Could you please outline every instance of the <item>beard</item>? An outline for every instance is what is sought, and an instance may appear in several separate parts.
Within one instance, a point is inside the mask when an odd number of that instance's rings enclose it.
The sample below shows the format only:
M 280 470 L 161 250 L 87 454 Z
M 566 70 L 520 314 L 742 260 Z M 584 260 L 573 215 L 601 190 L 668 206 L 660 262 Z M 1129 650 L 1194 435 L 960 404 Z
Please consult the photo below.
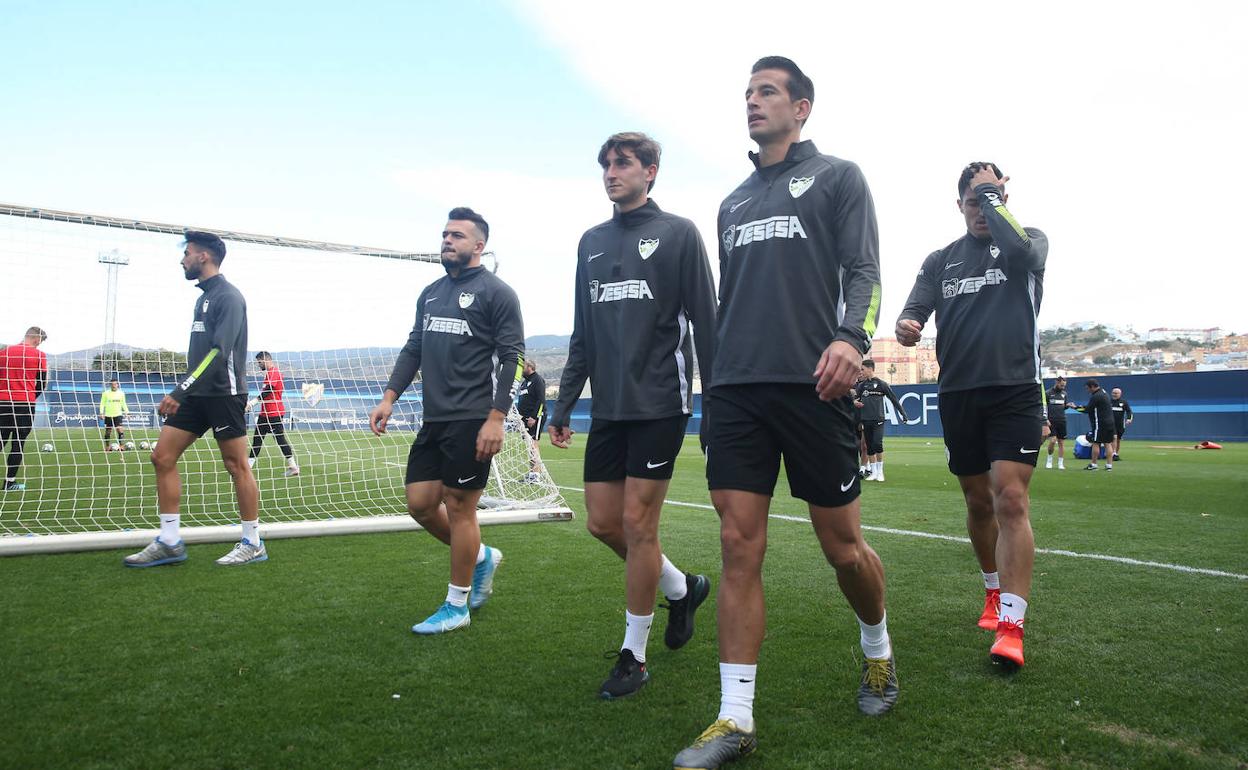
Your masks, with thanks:
M 470 263 L 472 258 L 472 252 L 460 253 L 453 250 L 441 251 L 440 260 L 442 265 L 448 272 L 452 270 L 462 269 Z
M 196 264 L 184 269 L 184 275 L 186 280 L 195 280 L 201 277 L 202 271 L 202 265 Z

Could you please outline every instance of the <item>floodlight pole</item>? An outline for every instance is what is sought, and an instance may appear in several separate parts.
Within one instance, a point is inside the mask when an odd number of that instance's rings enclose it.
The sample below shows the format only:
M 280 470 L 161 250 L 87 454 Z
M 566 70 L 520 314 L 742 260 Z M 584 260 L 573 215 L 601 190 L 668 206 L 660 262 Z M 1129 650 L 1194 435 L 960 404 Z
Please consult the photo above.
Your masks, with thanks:
M 117 248 L 107 252 L 99 252 L 97 262 L 107 265 L 108 276 L 107 280 L 105 325 L 104 329 L 105 337 L 104 343 L 105 349 L 104 357 L 101 361 L 102 376 L 107 377 L 111 372 L 107 371 L 105 364 L 109 351 L 113 356 L 115 369 L 117 353 L 112 347 L 115 343 L 115 332 L 117 289 L 120 268 L 129 264 L 129 258 L 121 254 Z

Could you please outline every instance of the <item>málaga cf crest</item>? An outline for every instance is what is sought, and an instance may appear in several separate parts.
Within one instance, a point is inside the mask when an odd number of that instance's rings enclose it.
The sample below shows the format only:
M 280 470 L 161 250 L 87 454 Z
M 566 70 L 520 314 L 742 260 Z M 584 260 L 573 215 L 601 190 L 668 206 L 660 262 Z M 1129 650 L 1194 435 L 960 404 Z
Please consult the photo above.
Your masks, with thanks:
M 655 251 L 660 243 L 660 239 L 656 238 L 654 239 L 640 239 L 638 246 L 639 254 L 643 260 L 648 259 Z
M 475 298 L 475 294 L 467 292 L 462 292 L 459 296 L 458 301 L 461 308 L 465 309 L 472 305 Z
M 812 185 L 814 180 L 814 176 L 800 178 L 792 177 L 789 183 L 789 192 L 793 198 L 798 198 L 808 190 Z

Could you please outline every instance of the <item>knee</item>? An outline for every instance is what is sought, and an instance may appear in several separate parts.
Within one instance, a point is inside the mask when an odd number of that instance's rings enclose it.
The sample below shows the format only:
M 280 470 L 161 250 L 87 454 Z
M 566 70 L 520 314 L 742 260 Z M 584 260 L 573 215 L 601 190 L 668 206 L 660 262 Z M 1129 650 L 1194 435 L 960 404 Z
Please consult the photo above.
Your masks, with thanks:
M 625 539 L 631 545 L 639 545 L 656 542 L 658 537 L 657 528 L 657 519 L 647 510 L 626 510 L 622 518 L 622 528 Z
M 621 528 L 615 523 L 589 517 L 587 520 L 587 529 L 590 534 L 597 539 L 611 544 L 622 537 Z
M 1021 485 L 1010 485 L 997 491 L 994 496 L 994 502 L 995 512 L 998 518 L 1004 520 L 1016 520 L 1026 518 L 1028 511 L 1028 504 L 1029 500 L 1026 488 Z
M 731 569 L 760 571 L 766 544 L 764 538 L 752 536 L 748 533 L 733 527 L 721 526 L 721 544 L 723 565 L 725 572 Z
M 237 480 L 249 467 L 245 459 L 241 459 L 236 457 L 230 457 L 223 460 L 225 468 L 232 478 Z
M 153 451 L 150 456 L 150 462 L 158 473 L 167 473 L 175 467 L 175 463 L 166 455 L 157 451 Z
M 859 540 L 852 541 L 839 541 L 826 546 L 824 550 L 827 561 L 836 571 L 856 571 L 861 563 L 866 544 Z

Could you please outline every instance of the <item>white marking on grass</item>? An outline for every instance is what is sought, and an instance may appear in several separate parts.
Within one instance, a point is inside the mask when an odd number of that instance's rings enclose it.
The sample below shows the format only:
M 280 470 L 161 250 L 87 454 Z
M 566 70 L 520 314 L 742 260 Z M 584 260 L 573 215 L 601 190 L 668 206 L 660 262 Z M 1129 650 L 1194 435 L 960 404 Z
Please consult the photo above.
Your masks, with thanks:
M 1161 562 L 1141 560 L 1125 557 L 1093 553 L 1085 553 L 1062 549 L 1035 548 L 1037 554 L 1065 556 L 1077 558 L 1104 561 L 1121 564 L 1164 569 L 1185 573 L 1248 580 L 1247 574 Z M 862 530 L 898 535 L 969 544 L 970 540 L 966 537 L 866 525 L 862 525 Z M 712 505 L 672 500 L 664 500 L 663 504 L 711 510 L 715 510 Z M 802 523 L 808 523 L 810 518 L 781 514 L 769 514 L 769 518 Z M 557 486 L 562 490 L 584 492 L 583 488 L 564 486 Z

